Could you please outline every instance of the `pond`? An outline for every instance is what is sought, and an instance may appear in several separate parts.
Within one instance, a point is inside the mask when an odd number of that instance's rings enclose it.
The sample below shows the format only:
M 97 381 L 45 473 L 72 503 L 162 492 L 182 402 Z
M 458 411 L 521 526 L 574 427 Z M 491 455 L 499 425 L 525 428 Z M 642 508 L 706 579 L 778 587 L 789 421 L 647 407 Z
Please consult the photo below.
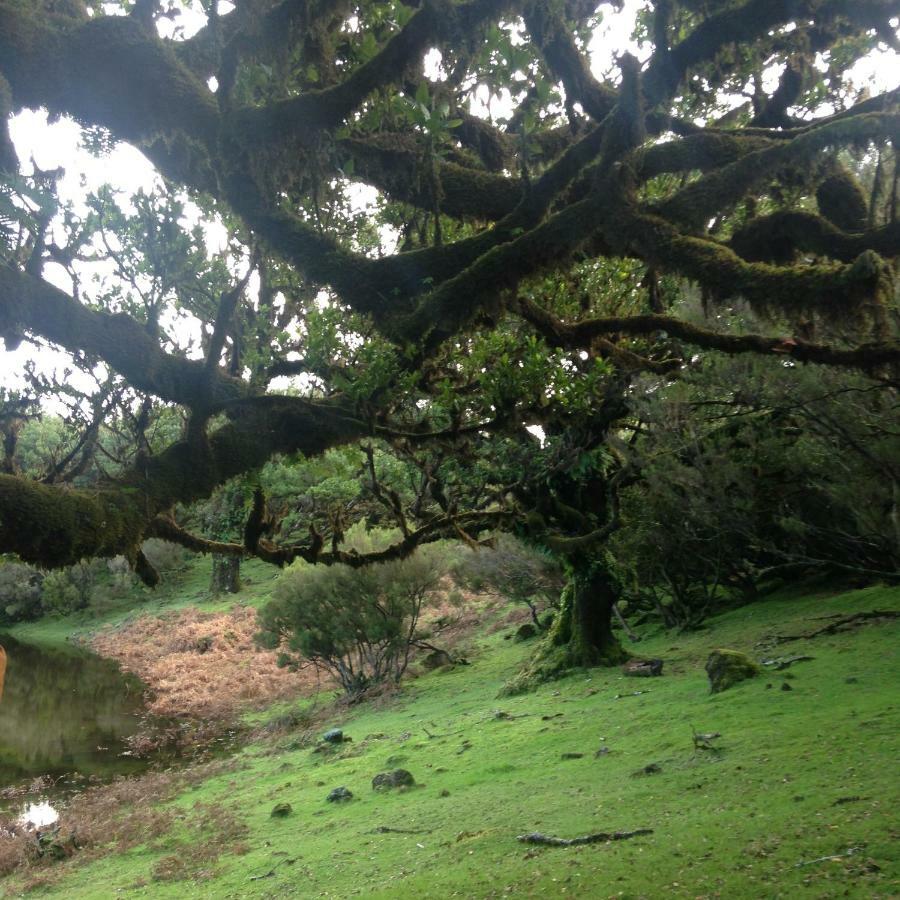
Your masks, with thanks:
M 25 644 L 0 633 L 0 644 L 7 653 L 6 677 L 0 704 L 0 811 L 22 815 L 40 825 L 55 816 L 47 801 L 92 781 L 106 781 L 119 774 L 135 774 L 148 768 L 148 761 L 130 756 L 126 739 L 144 726 L 143 684 L 134 677 L 123 673 L 116 664 L 76 647 L 48 647 Z M 40 778 L 45 787 L 24 801 L 14 789 Z

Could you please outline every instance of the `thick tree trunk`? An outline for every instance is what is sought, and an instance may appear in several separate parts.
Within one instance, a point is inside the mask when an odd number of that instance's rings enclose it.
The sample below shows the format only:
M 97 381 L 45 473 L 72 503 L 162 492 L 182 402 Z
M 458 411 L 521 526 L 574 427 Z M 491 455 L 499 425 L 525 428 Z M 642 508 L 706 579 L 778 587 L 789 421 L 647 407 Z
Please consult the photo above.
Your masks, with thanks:
M 551 640 L 556 646 L 564 648 L 570 666 L 610 666 L 620 664 L 628 658 L 628 654 L 621 645 L 612 628 L 614 604 L 618 598 L 618 589 L 606 566 L 601 562 L 592 561 L 576 564 L 563 595 L 562 606 Z
M 210 585 L 210 593 L 216 595 L 227 593 L 238 593 L 240 589 L 240 557 L 214 554 L 211 580 Z

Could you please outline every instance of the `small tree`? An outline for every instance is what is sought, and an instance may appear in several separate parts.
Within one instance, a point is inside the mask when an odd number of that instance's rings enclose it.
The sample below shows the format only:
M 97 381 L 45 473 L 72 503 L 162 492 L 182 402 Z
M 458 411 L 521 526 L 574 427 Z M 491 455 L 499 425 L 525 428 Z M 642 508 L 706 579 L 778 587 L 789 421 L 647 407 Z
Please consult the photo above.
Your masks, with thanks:
M 488 589 L 511 601 L 527 605 L 535 625 L 540 628 L 539 607 L 556 606 L 565 583 L 565 578 L 559 562 L 547 553 L 527 545 L 510 535 L 499 535 L 493 547 L 480 549 L 476 552 L 464 554 L 456 568 L 456 577 L 464 584 L 475 590 Z
M 422 605 L 428 593 L 436 587 L 440 574 L 427 554 L 419 553 L 408 559 L 360 568 L 338 565 L 325 568 L 304 566 L 287 573 L 276 586 L 274 597 L 259 613 L 261 631 L 257 636 L 258 643 L 270 649 L 282 649 L 281 664 L 296 666 L 307 660 L 333 674 L 351 699 L 358 699 L 371 687 L 388 681 L 399 682 L 407 668 Z

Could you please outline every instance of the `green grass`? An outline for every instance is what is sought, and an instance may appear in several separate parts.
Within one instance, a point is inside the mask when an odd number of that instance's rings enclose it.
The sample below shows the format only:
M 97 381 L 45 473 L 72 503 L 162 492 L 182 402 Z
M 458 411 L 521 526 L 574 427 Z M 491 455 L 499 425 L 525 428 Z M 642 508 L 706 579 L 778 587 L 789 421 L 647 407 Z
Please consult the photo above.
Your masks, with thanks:
M 94 600 L 88 609 L 74 614 L 49 616 L 34 622 L 21 623 L 2 630 L 21 640 L 29 642 L 58 644 L 85 637 L 104 625 L 119 626 L 145 615 L 157 615 L 194 606 L 210 613 L 228 609 L 237 603 L 257 608 L 269 599 L 279 572 L 275 567 L 257 560 L 244 561 L 241 566 L 242 588 L 238 594 L 209 597 L 211 562 L 209 557 L 195 556 L 179 571 L 167 575 L 154 591 L 138 586 L 118 596 L 105 596 L 99 601 Z
M 730 612 L 694 634 L 652 633 L 635 649 L 667 660 L 664 678 L 626 679 L 617 670 L 580 673 L 530 694 L 498 701 L 497 693 L 533 649 L 496 636 L 485 638 L 471 666 L 416 678 L 393 700 L 356 707 L 333 721 L 354 739 L 331 758 L 291 747 L 292 735 L 242 751 L 238 771 L 206 781 L 176 799 L 186 816 L 179 829 L 153 844 L 84 864 L 67 862 L 65 878 L 36 894 L 71 899 L 121 896 L 183 897 L 575 897 L 870 898 L 898 896 L 897 859 L 889 839 L 896 828 L 898 735 L 896 647 L 900 621 L 784 645 L 776 654 L 815 656 L 783 673 L 770 672 L 711 697 L 702 664 L 711 648 L 727 647 L 765 655 L 754 645 L 769 633 L 793 634 L 827 624 L 821 616 L 880 608 L 900 609 L 900 590 L 876 587 L 837 596 L 785 594 Z M 222 804 L 249 828 L 244 855 L 225 856 L 184 881 L 152 880 L 152 870 L 162 857 L 184 855 L 201 837 L 191 830 L 192 810 L 195 804 Z M 531 830 L 564 837 L 649 826 L 655 833 L 627 841 L 574 848 L 528 848 L 515 837 Z M 397 766 L 411 770 L 420 786 L 405 793 L 377 794 L 369 787 L 373 774 Z M 694 750 L 691 730 L 721 732 L 720 754 Z M 342 806 L 325 803 L 327 791 L 341 784 L 353 790 L 356 799 Z M 269 817 L 277 802 L 290 802 L 294 813 L 283 820 Z M 377 826 L 416 829 L 421 834 L 373 833 Z M 658 774 L 636 777 L 632 774 L 652 762 L 662 767 Z M 850 857 L 800 865 L 855 848 Z M 562 760 L 565 752 L 582 752 L 583 759 Z M 601 744 L 612 752 L 596 759 Z M 496 719 L 496 709 L 516 718 Z

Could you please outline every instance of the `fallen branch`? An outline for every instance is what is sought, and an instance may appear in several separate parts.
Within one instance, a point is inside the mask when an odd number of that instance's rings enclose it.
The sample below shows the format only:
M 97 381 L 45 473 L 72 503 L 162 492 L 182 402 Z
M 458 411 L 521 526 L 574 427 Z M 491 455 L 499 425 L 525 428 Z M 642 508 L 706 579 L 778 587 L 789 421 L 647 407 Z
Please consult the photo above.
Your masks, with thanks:
M 653 833 L 653 829 L 643 828 L 638 830 L 619 832 L 602 832 L 574 838 L 568 839 L 545 835 L 540 833 L 533 833 L 518 835 L 517 840 L 522 843 L 562 847 L 577 846 L 598 843 L 604 843 L 632 838 Z
M 821 628 L 811 632 L 795 635 L 777 635 L 773 637 L 774 644 L 778 644 L 805 639 L 810 639 L 827 634 L 836 634 L 848 626 L 854 626 L 868 620 L 900 618 L 900 611 L 888 610 L 874 610 L 861 612 L 842 617 Z
M 768 659 L 764 659 L 761 664 L 766 667 L 774 668 L 777 672 L 789 667 L 796 662 L 813 660 L 814 657 L 807 655 L 800 655 L 796 656 Z
M 376 826 L 371 833 L 380 834 L 388 833 L 407 834 L 427 834 L 431 833 L 431 829 L 411 829 L 397 828 L 386 826 Z
M 297 858 L 286 858 L 276 863 L 271 869 L 264 873 L 259 875 L 251 876 L 247 879 L 250 881 L 254 881 L 261 880 L 276 876 L 276 869 L 281 865 L 293 865 L 297 860 Z

